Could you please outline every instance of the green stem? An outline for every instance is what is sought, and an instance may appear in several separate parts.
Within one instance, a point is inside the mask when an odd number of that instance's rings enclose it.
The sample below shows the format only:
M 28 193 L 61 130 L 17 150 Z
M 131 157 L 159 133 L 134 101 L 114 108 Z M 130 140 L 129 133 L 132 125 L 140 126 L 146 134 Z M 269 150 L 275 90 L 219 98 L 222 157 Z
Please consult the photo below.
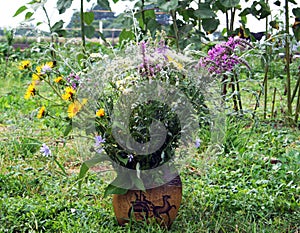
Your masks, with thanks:
M 51 46 L 50 44 L 51 52 L 51 56 L 53 60 L 56 60 L 56 53 L 54 51 L 54 38 L 52 29 L 50 19 L 46 9 L 44 6 L 44 4 L 42 8 L 44 12 L 47 19 L 47 24 L 49 28 L 51 39 Z
M 288 117 L 289 119 L 292 115 L 292 111 L 291 96 L 291 89 L 290 70 L 290 54 L 289 27 L 289 11 L 288 0 L 285 0 L 285 41 L 285 50 L 286 68 L 286 74 L 287 74 L 286 78 L 287 96 Z M 290 120 L 289 121 L 291 124 Z
M 299 74 L 296 85 L 291 98 L 291 101 L 292 103 L 295 97 L 300 84 L 300 72 Z
M 175 10 L 171 10 L 170 13 L 170 14 L 172 18 L 173 23 L 173 27 L 175 35 L 176 45 L 177 51 L 179 51 L 179 35 L 176 19 L 176 12 Z
M 235 16 L 236 8 L 232 8 L 230 9 L 231 13 L 230 24 L 230 30 L 232 34 L 233 31 L 234 22 Z
M 144 27 L 144 32 L 146 36 L 147 33 L 147 25 L 145 21 L 145 14 L 144 10 L 145 0 L 142 0 L 142 4 L 141 7 L 142 13 L 141 11 L 142 15 L 142 19 Z
M 232 76 L 231 79 L 231 85 L 233 96 L 234 109 L 237 113 L 238 111 L 238 106 L 237 97 L 235 91 L 235 83 L 234 76 Z
M 273 119 L 275 115 L 274 116 L 275 106 L 275 101 L 277 89 L 276 86 L 274 89 L 272 101 L 272 105 L 271 116 Z
M 236 87 L 238 95 L 237 93 L 237 95 L 239 107 L 239 109 L 243 115 L 242 99 L 241 101 L 241 98 L 240 89 L 238 76 L 235 74 L 234 75 L 236 83 Z
M 86 44 L 85 37 L 84 19 L 84 10 L 83 1 L 85 0 L 81 0 L 80 13 L 81 29 L 81 35 L 83 50 L 83 54 L 85 54 L 85 48 Z
M 296 107 L 295 116 L 295 122 L 297 125 L 298 119 L 298 118 L 300 110 L 300 86 L 298 86 L 298 94 Z
M 52 89 L 62 100 L 62 96 L 57 90 L 51 83 L 49 80 L 44 79 L 44 80 Z
M 264 115 L 264 119 L 266 119 L 267 113 L 267 106 L 268 88 L 268 81 L 269 63 L 269 47 L 270 46 L 266 45 L 266 62 L 264 78 L 265 82 L 264 83 L 264 109 L 263 111 Z M 266 36 L 268 33 L 268 17 L 266 17 L 265 26 Z M 268 4 L 268 0 L 266 0 L 266 4 Z
M 264 115 L 264 119 L 266 119 L 267 111 L 267 99 L 268 95 L 267 97 L 268 93 L 268 77 L 269 65 L 267 60 L 265 68 L 264 81 L 264 111 L 263 109 Z M 267 59 L 268 61 L 268 58 Z
M 230 30 L 229 26 L 229 22 L 228 9 L 225 14 L 226 14 L 226 24 L 227 34 L 229 37 Z

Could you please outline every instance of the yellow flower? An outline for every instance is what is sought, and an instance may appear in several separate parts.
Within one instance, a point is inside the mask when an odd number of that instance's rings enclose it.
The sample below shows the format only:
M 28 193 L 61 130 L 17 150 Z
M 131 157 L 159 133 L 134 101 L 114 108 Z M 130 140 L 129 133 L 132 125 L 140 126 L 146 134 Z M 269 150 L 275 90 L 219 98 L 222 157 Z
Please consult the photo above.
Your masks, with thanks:
M 39 111 L 37 115 L 37 118 L 40 119 L 45 115 L 45 106 L 42 106 Z
M 72 102 L 68 107 L 68 111 L 67 109 L 68 115 L 69 118 L 73 118 L 81 109 L 83 105 L 78 101 L 74 101 L 76 102 Z
M 60 76 L 54 79 L 55 84 L 56 83 L 60 83 L 63 79 L 64 78 Z
M 47 63 L 44 65 L 50 66 L 48 67 L 53 68 L 55 66 L 55 62 L 51 61 L 49 62 L 45 62 Z
M 105 110 L 102 108 L 101 108 L 96 112 L 96 116 L 99 117 L 103 117 L 105 114 Z
M 36 81 L 40 80 L 40 76 L 38 74 L 34 73 L 32 75 L 32 80 L 35 81 Z
M 73 97 L 76 92 L 72 87 L 66 87 L 65 92 L 66 93 L 62 95 L 62 98 L 65 100 L 72 100 Z
M 28 60 L 23 60 L 25 61 L 21 61 L 21 63 L 18 68 L 21 70 L 25 70 L 25 69 L 29 68 L 30 65 L 30 61 Z
M 69 118 L 73 118 L 82 108 L 87 102 L 87 99 L 83 99 L 82 102 L 77 101 L 77 100 L 71 103 L 68 107 L 67 113 L 68 111 L 68 116 Z
M 37 75 L 41 75 L 42 67 L 43 66 L 38 66 L 36 67 Z
M 26 92 L 24 96 L 25 99 L 29 99 L 30 97 L 35 95 L 36 91 L 35 86 L 35 82 L 32 82 L 28 87 Z
M 183 69 L 183 65 L 180 63 L 176 61 L 171 57 L 168 55 L 167 56 L 169 62 L 174 64 L 179 70 Z

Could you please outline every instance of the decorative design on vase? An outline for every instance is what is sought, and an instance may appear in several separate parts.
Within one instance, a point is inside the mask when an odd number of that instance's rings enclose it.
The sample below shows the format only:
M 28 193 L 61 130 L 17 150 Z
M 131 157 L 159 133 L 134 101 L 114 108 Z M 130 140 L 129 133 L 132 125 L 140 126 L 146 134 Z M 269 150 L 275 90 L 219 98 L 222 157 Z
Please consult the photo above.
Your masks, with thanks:
M 140 193 L 135 193 L 136 200 L 135 201 L 131 201 L 131 206 L 128 212 L 128 216 L 130 219 L 131 214 L 135 214 L 136 217 L 137 215 L 139 219 L 147 219 L 150 217 L 156 217 L 154 218 L 159 219 L 162 221 L 163 219 L 161 215 L 164 214 L 167 216 L 168 220 L 167 225 L 170 225 L 171 220 L 170 215 L 169 213 L 172 208 L 176 209 L 176 205 L 171 205 L 169 201 L 167 200 L 171 198 L 171 196 L 169 195 L 163 195 L 162 197 L 163 201 L 163 205 L 154 205 L 154 203 L 148 200 L 147 199 L 145 195 L 140 190 Z

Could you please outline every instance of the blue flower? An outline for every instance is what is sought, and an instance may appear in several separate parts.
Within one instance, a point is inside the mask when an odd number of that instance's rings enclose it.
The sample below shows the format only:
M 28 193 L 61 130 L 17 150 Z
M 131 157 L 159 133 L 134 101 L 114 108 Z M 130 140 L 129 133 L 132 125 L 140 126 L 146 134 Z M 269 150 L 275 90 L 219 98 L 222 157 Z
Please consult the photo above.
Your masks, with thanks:
M 105 142 L 105 138 L 101 138 L 103 137 L 100 135 L 98 136 L 96 136 L 95 139 L 95 147 L 99 147 L 101 144 Z
M 195 148 L 199 148 L 201 144 L 201 141 L 198 137 L 195 142 Z
M 44 143 L 43 142 L 41 149 L 40 147 L 40 152 L 43 153 L 44 156 L 47 157 L 51 156 L 51 151 L 48 146 Z

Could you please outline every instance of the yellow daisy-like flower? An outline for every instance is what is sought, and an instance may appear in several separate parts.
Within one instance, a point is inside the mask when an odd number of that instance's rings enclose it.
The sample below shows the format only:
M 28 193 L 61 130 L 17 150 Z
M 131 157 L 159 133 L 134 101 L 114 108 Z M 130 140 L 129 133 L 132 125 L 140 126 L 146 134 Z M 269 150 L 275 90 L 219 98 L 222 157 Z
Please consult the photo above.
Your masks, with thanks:
M 30 63 L 31 64 L 29 60 L 23 60 L 25 61 L 21 61 L 21 64 L 17 67 L 21 70 L 24 70 L 30 67 Z
M 56 83 L 60 83 L 63 79 L 64 78 L 60 76 L 54 79 L 55 84 Z
M 55 62 L 51 61 L 49 62 L 45 62 L 47 63 L 44 65 L 50 66 L 48 67 L 53 68 L 55 66 Z
M 65 92 L 62 96 L 63 99 L 66 100 L 72 100 L 73 97 L 76 92 L 72 87 L 66 87 Z
M 36 69 L 37 75 L 41 75 L 42 67 L 43 66 L 37 66 Z
M 45 115 L 45 109 L 46 111 L 45 106 L 42 106 L 39 111 L 37 115 L 37 118 L 40 119 Z
M 25 99 L 29 99 L 30 97 L 35 95 L 36 91 L 35 86 L 35 82 L 32 82 L 28 87 L 26 92 L 24 96 Z
M 105 110 L 102 108 L 101 108 L 96 112 L 96 116 L 99 117 L 103 117 L 105 114 Z
M 69 118 L 73 118 L 81 109 L 83 105 L 84 104 L 82 104 L 78 101 L 74 101 L 76 102 L 72 102 L 68 107 L 68 111 L 67 109 L 68 115 Z
M 34 73 L 32 75 L 32 80 L 35 81 L 36 81 L 40 80 L 40 76 L 38 74 Z

